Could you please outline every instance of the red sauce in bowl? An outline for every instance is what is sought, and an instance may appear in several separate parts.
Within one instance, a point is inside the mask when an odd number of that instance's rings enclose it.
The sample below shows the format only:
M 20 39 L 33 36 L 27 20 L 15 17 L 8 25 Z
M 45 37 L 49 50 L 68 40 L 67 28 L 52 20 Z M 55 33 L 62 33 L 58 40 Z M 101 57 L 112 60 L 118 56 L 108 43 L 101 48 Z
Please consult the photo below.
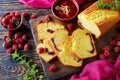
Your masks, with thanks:
M 54 7 L 54 11 L 55 15 L 57 15 L 59 17 L 64 19 L 73 17 L 76 13 L 77 12 L 77 8 L 74 3 L 70 0 L 66 0 L 62 1 L 63 0 L 59 1 L 59 3 Z

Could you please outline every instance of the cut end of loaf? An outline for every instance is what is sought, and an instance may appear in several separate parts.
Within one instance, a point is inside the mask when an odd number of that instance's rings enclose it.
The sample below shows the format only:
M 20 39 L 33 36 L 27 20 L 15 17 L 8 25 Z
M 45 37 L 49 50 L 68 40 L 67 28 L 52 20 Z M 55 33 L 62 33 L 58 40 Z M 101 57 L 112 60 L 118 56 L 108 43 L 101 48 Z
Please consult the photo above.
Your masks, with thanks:
M 99 9 L 101 10 L 96 10 L 92 11 L 89 13 L 85 14 L 84 12 L 79 14 L 78 17 L 78 22 L 81 26 L 82 25 L 83 28 L 88 30 L 89 31 L 93 34 L 94 34 L 96 38 L 98 38 L 102 35 L 100 34 L 104 34 L 101 32 L 107 32 L 105 31 L 103 30 L 108 30 L 109 29 L 105 29 L 107 27 L 103 26 L 102 27 L 104 27 L 104 29 L 102 28 L 102 30 L 100 26 L 107 22 L 111 21 L 114 22 L 114 21 L 118 16 L 119 18 L 119 13 L 117 11 L 113 11 L 104 9 Z
M 86 18 L 86 15 L 82 14 L 80 15 L 78 15 L 78 24 L 82 26 L 82 28 L 83 28 L 89 31 L 94 35 L 95 35 L 96 38 L 100 38 L 98 37 L 102 34 L 101 33 L 98 27 L 95 23 L 91 21 Z

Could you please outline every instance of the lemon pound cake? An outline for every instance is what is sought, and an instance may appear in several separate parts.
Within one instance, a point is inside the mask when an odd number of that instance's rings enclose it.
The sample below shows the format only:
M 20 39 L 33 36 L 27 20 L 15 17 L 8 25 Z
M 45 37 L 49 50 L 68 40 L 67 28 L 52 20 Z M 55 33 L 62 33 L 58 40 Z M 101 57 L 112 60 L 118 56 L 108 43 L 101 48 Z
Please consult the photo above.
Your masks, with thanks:
M 63 43 L 62 51 L 58 54 L 58 58 L 63 65 L 69 66 L 78 67 L 82 66 L 82 61 L 83 63 L 82 59 L 81 59 L 77 57 L 73 56 L 71 52 L 72 52 L 71 49 L 72 45 L 71 40 L 67 39 L 66 40 L 64 44 Z
M 36 48 L 36 51 L 39 56 L 46 62 L 48 63 L 49 61 L 56 57 L 56 55 L 49 45 L 45 43 L 47 43 L 45 40 L 44 43 L 39 43 Z
M 73 38 L 71 38 L 72 44 L 72 50 L 74 54 L 72 55 L 75 55 L 82 59 L 89 58 L 95 56 L 97 54 L 96 50 L 92 36 L 90 32 L 86 30 L 84 30 L 78 29 L 74 31 L 71 37 Z
M 45 22 L 37 25 L 37 30 L 38 36 L 38 40 L 39 40 L 43 39 L 41 40 L 46 39 L 56 30 L 59 29 L 64 29 L 64 26 L 61 24 L 56 22 L 48 21 L 50 22 Z
M 98 38 L 112 28 L 120 19 L 120 13 L 118 9 L 120 9 L 119 7 L 117 10 L 103 9 L 98 9 L 97 6 L 97 2 L 96 2 L 89 7 L 83 11 L 78 15 L 78 24 L 85 29 L 86 29 L 91 32 L 91 33 L 95 35 L 96 38 Z M 113 0 L 103 0 L 103 3 L 112 3 Z
M 62 45 L 68 37 L 68 31 L 64 29 L 59 29 L 55 31 L 51 36 L 49 40 L 49 44 L 51 47 L 55 52 L 56 53 L 58 54 L 61 50 L 62 49 Z

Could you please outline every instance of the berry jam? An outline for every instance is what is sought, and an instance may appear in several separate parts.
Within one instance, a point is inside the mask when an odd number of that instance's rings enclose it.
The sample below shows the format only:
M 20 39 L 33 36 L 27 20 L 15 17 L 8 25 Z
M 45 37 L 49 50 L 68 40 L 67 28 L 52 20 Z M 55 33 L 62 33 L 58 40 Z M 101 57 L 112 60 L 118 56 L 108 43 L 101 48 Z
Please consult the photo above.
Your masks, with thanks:
M 59 3 L 55 6 L 54 11 L 56 15 L 59 15 L 57 16 L 64 19 L 69 18 L 73 16 L 74 16 L 77 11 L 77 9 L 75 5 L 69 0 L 65 0 L 63 1 L 59 1 Z

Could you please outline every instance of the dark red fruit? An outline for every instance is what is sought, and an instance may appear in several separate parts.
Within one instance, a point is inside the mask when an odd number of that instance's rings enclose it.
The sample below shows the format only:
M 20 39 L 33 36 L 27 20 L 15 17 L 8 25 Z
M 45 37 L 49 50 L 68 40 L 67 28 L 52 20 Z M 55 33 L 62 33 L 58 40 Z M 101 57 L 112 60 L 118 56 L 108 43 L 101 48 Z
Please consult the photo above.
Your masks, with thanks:
M 106 57 L 110 56 L 110 53 L 107 49 L 106 51 L 105 49 L 104 54 Z
M 5 18 L 8 22 L 10 19 L 11 19 L 9 15 L 6 15 Z
M 15 16 L 15 12 L 10 12 L 9 16 L 10 15 L 11 16 Z
M 33 19 L 37 18 L 37 14 L 35 13 L 31 15 L 32 20 Z
M 51 19 L 50 15 L 47 15 L 44 17 L 46 21 L 49 21 Z
M 119 46 L 120 46 L 120 41 L 117 41 L 116 45 Z
M 116 47 L 117 41 L 116 40 L 112 40 L 110 43 L 110 45 L 114 47 L 115 45 Z
M 25 34 L 23 34 L 22 38 L 23 40 L 27 40 L 27 35 Z
M 43 23 L 43 20 L 40 19 L 38 22 L 38 24 Z
M 53 64 L 49 66 L 49 70 L 52 72 L 54 72 L 56 70 L 56 66 Z
M 7 27 L 9 29 L 14 29 L 16 27 L 12 24 L 8 24 Z
M 105 56 L 102 52 L 99 56 L 100 59 L 104 59 L 105 57 Z
M 120 52 L 120 46 L 116 46 L 115 48 L 114 46 L 114 52 Z
M 101 49 L 104 51 L 109 50 L 109 47 L 107 46 L 105 46 Z
M 30 49 L 30 45 L 26 43 L 24 46 L 24 50 L 29 50 Z
M 3 48 L 10 48 L 11 44 L 12 43 L 6 42 L 4 43 L 3 44 Z
M 18 48 L 21 49 L 25 48 L 24 47 L 23 44 L 18 44 Z
M 13 36 L 14 32 L 12 31 L 8 31 L 8 36 Z
M 19 44 L 23 44 L 25 42 L 20 38 L 19 38 L 15 40 L 15 43 Z
M 68 30 L 71 31 L 73 27 L 73 25 L 72 24 L 68 24 L 67 27 Z
M 20 16 L 20 13 L 19 12 L 15 12 L 15 16 L 18 17 Z
M 13 44 L 17 42 L 14 41 L 17 39 L 13 38 L 12 37 L 12 42 Z
M 12 18 L 12 21 L 16 21 L 17 19 L 16 15 L 15 17 L 14 15 Z
M 22 34 L 18 32 L 19 33 L 16 33 L 14 37 L 15 37 L 15 39 L 21 38 L 22 36 Z
M 40 54 L 46 50 L 42 47 L 40 48 L 39 49 L 39 54 Z
M 12 47 L 13 50 L 18 50 L 18 45 L 17 44 L 13 44 Z
M 9 54 L 11 54 L 15 51 L 11 48 L 8 48 L 6 52 Z
M 28 12 L 24 12 L 22 13 L 24 17 L 25 18 L 29 17 L 29 16 Z
M 7 35 L 6 35 L 5 36 L 4 34 L 3 39 L 5 42 L 8 37 Z

